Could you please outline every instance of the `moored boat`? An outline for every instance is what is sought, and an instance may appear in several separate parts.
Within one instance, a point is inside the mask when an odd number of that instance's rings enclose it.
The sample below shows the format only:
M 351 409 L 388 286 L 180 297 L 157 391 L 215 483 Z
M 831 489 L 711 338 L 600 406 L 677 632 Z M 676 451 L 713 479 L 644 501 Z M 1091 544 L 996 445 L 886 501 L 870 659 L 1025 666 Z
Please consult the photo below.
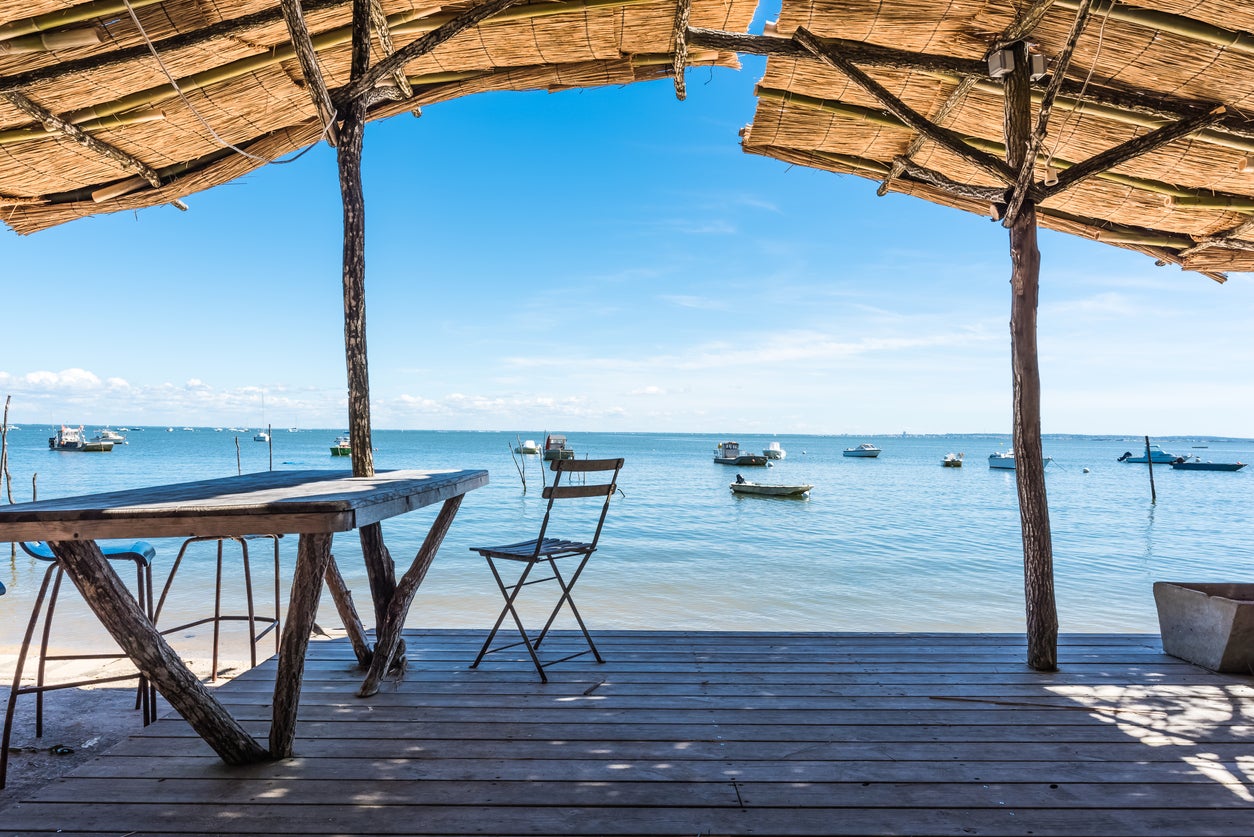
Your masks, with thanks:
M 773 442 L 769 443 L 766 449 L 764 449 L 763 454 L 767 459 L 776 460 L 783 460 L 787 455 L 785 450 L 781 447 L 779 442 Z
M 881 453 L 881 449 L 870 443 L 863 443 L 853 448 L 848 448 L 843 451 L 843 456 L 850 457 L 872 458 L 877 457 Z
M 270 436 L 268 432 L 263 430 L 256 433 L 252 439 L 256 442 L 270 442 Z
M 351 445 L 350 436 L 346 434 L 336 438 L 330 447 L 330 453 L 334 456 L 351 456 Z
M 743 452 L 739 449 L 739 443 L 734 441 L 726 441 L 718 444 L 713 460 L 716 463 L 720 464 L 744 466 L 767 466 L 767 456 Z
M 989 467 L 993 469 L 1016 470 L 1015 459 L 1013 451 L 1008 451 L 1004 452 L 997 452 L 989 455 Z M 1047 466 L 1052 461 L 1052 457 L 1042 457 L 1043 466 Z
M 56 451 L 99 452 L 110 452 L 114 443 L 101 440 L 97 437 L 89 440 L 85 437 L 84 430 L 81 425 L 77 428 L 62 425 L 55 435 L 48 438 L 49 448 Z
M 808 495 L 814 486 L 806 484 L 792 485 L 760 484 L 750 481 L 745 481 L 738 477 L 737 481 L 730 484 L 729 487 L 733 493 L 766 496 L 789 497 Z
M 1144 452 L 1134 456 L 1130 450 L 1118 457 L 1116 461 L 1134 464 L 1146 464 L 1152 461 L 1153 464 L 1169 464 L 1180 458 L 1174 454 L 1163 451 L 1158 444 L 1152 442 L 1149 446 L 1149 459 Z
M 1214 471 L 1233 472 L 1245 467 L 1246 463 L 1237 462 L 1233 463 L 1218 463 L 1201 460 L 1195 457 L 1191 459 L 1181 457 L 1171 463 L 1171 467 L 1176 470 Z
M 114 444 L 126 444 L 126 439 L 124 435 L 107 427 L 97 431 L 95 438 L 103 441 L 110 442 Z
M 575 453 L 572 448 L 567 447 L 567 441 L 565 435 L 549 434 L 546 437 L 543 452 L 543 457 L 544 461 L 564 460 L 574 459 Z
M 542 452 L 540 446 L 533 440 L 529 439 L 522 442 L 513 449 L 514 453 L 530 455 L 539 454 Z
M 955 453 L 947 453 L 940 463 L 945 467 L 958 468 L 962 467 L 963 459 L 963 453 L 953 454 Z

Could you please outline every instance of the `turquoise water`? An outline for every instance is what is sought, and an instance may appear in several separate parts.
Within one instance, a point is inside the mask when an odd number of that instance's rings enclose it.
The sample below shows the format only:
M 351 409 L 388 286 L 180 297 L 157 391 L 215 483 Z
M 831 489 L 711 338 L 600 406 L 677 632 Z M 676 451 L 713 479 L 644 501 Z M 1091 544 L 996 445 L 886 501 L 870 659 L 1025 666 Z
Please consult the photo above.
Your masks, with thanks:
M 882 437 L 566 433 L 580 457 L 624 456 L 627 461 L 599 552 L 579 585 L 577 600 L 592 626 L 610 628 L 905 631 L 1022 631 L 1022 563 L 1014 473 L 987 469 L 986 456 L 1008 445 L 1008 437 L 994 435 Z M 1236 473 L 1180 472 L 1156 466 L 1157 504 L 1151 504 L 1147 467 L 1116 462 L 1117 456 L 1144 444 L 1139 438 L 1045 438 L 1060 623 L 1063 631 L 1157 631 L 1151 584 L 1159 579 L 1244 581 L 1254 574 L 1254 467 Z M 545 433 L 375 431 L 377 468 L 484 468 L 492 484 L 469 495 L 411 611 L 410 625 L 489 626 L 499 609 L 499 596 L 486 566 L 468 547 L 533 537 L 544 510 L 539 457 L 527 457 L 528 490 L 525 494 L 509 451 L 518 438 L 542 440 Z M 35 473 L 40 498 L 229 475 L 242 471 L 266 470 L 271 450 L 247 433 L 153 429 L 129 432 L 129 444 L 106 454 L 58 453 L 46 449 L 51 428 L 28 426 L 9 434 L 14 500 L 28 501 Z M 274 432 L 274 469 L 349 468 L 348 460 L 328 454 L 338 429 Z M 10 594 L 0 599 L 0 642 L 16 642 L 40 568 L 21 552 L 10 562 L 5 546 L 0 572 Z M 204 550 L 181 572 L 171 608 L 194 614 L 211 598 L 212 552 Z M 1254 440 L 1154 439 L 1168 451 L 1220 461 L 1254 460 Z M 408 565 L 436 510 L 427 509 L 385 523 L 385 536 L 397 564 Z M 713 448 L 723 438 L 737 439 L 744 450 L 761 451 L 771 440 L 780 442 L 788 457 L 769 469 L 714 465 Z M 809 499 L 743 497 L 727 490 L 738 471 L 758 482 L 814 484 Z M 355 536 L 339 535 L 333 549 L 361 608 L 369 599 Z M 845 458 L 840 452 L 866 440 L 884 449 L 878 460 Z M 178 542 L 157 541 L 159 583 L 178 549 Z M 965 468 L 941 468 L 940 459 L 949 451 L 966 453 Z M 296 553 L 295 537 L 283 544 L 286 578 Z M 320 622 L 339 624 L 325 596 Z

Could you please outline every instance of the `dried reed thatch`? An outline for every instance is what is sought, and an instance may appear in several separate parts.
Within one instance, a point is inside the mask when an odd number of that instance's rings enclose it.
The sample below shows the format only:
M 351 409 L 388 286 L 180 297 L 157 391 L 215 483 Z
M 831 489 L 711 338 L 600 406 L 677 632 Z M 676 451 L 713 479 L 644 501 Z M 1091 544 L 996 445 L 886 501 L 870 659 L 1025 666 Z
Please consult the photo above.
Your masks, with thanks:
M 350 79 L 352 8 L 351 0 L 303 0 L 303 16 L 328 98 L 317 106 L 278 0 L 87 0 L 3 0 L 0 4 L 0 213 L 12 229 L 25 234 L 83 216 L 167 203 L 234 178 L 332 134 L 327 125 L 337 95 Z M 548 90 L 628 83 L 670 75 L 675 44 L 676 0 L 541 0 L 513 5 L 448 40 L 379 83 L 367 117 L 372 120 L 415 110 L 421 106 L 481 91 Z M 378 1 L 371 65 L 478 5 L 473 2 Z M 755 9 L 752 0 L 693 0 L 692 24 L 744 31 Z M 686 63 L 737 67 L 737 55 L 726 50 L 691 50 Z
M 1222 280 L 1221 271 L 1254 271 L 1254 124 L 1245 117 L 1254 114 L 1254 3 L 1243 0 L 1139 0 L 1135 5 L 1109 0 L 1091 0 L 1049 113 L 1048 130 L 1036 149 L 1035 173 L 1038 221 L 1044 226 L 1142 252 Z M 915 112 L 957 135 L 963 144 L 1005 160 L 1003 82 L 990 76 L 987 56 L 1007 41 L 1026 39 L 1048 62 L 1049 72 L 1034 83 L 1034 120 L 1086 0 L 958 0 L 885 3 L 875 0 L 785 0 L 775 34 L 788 38 L 802 28 L 842 54 Z M 888 190 L 916 195 L 936 203 L 997 217 L 1009 196 L 1008 183 L 905 122 L 843 72 L 798 47 L 770 56 L 752 125 L 743 132 L 744 151 L 883 182 Z M 1181 135 L 1136 156 L 1106 160 L 1068 186 L 1067 170 L 1154 131 L 1193 119 Z M 1065 189 L 1050 190 L 1055 176 L 1063 176 Z

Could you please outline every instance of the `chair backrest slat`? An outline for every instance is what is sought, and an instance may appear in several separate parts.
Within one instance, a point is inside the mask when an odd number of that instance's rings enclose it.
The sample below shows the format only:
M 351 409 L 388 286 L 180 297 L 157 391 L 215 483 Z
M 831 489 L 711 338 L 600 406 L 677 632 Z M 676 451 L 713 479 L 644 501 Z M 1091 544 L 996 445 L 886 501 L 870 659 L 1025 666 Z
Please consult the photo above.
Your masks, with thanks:
M 571 472 L 588 472 L 620 470 L 624 463 L 624 458 L 614 459 L 584 460 L 553 460 L 549 468 L 554 471 Z
M 607 495 L 616 487 L 612 484 L 596 484 L 598 485 L 550 486 L 544 488 L 542 496 L 546 499 L 565 499 L 587 497 L 598 497 Z
M 626 461 L 622 458 L 594 460 L 554 460 L 550 467 L 556 474 L 553 485 L 544 488 L 543 495 L 548 502 L 537 543 L 537 552 L 547 532 L 555 500 L 597 497 L 605 497 L 591 542 L 592 548 L 596 549 L 613 494 L 617 489 L 617 476 Z M 569 472 L 589 473 L 596 472 L 613 472 L 607 482 L 590 485 L 562 485 L 562 475 Z

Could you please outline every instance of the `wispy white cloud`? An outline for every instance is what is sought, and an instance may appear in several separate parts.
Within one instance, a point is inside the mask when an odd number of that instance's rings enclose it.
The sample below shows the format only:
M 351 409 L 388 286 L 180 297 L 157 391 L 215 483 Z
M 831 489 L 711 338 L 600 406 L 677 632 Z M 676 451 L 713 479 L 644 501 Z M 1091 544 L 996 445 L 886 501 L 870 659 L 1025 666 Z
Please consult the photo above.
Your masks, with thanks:
M 678 294 L 664 294 L 659 297 L 660 301 L 684 308 L 715 311 L 727 310 L 729 306 L 726 300 L 721 298 Z

